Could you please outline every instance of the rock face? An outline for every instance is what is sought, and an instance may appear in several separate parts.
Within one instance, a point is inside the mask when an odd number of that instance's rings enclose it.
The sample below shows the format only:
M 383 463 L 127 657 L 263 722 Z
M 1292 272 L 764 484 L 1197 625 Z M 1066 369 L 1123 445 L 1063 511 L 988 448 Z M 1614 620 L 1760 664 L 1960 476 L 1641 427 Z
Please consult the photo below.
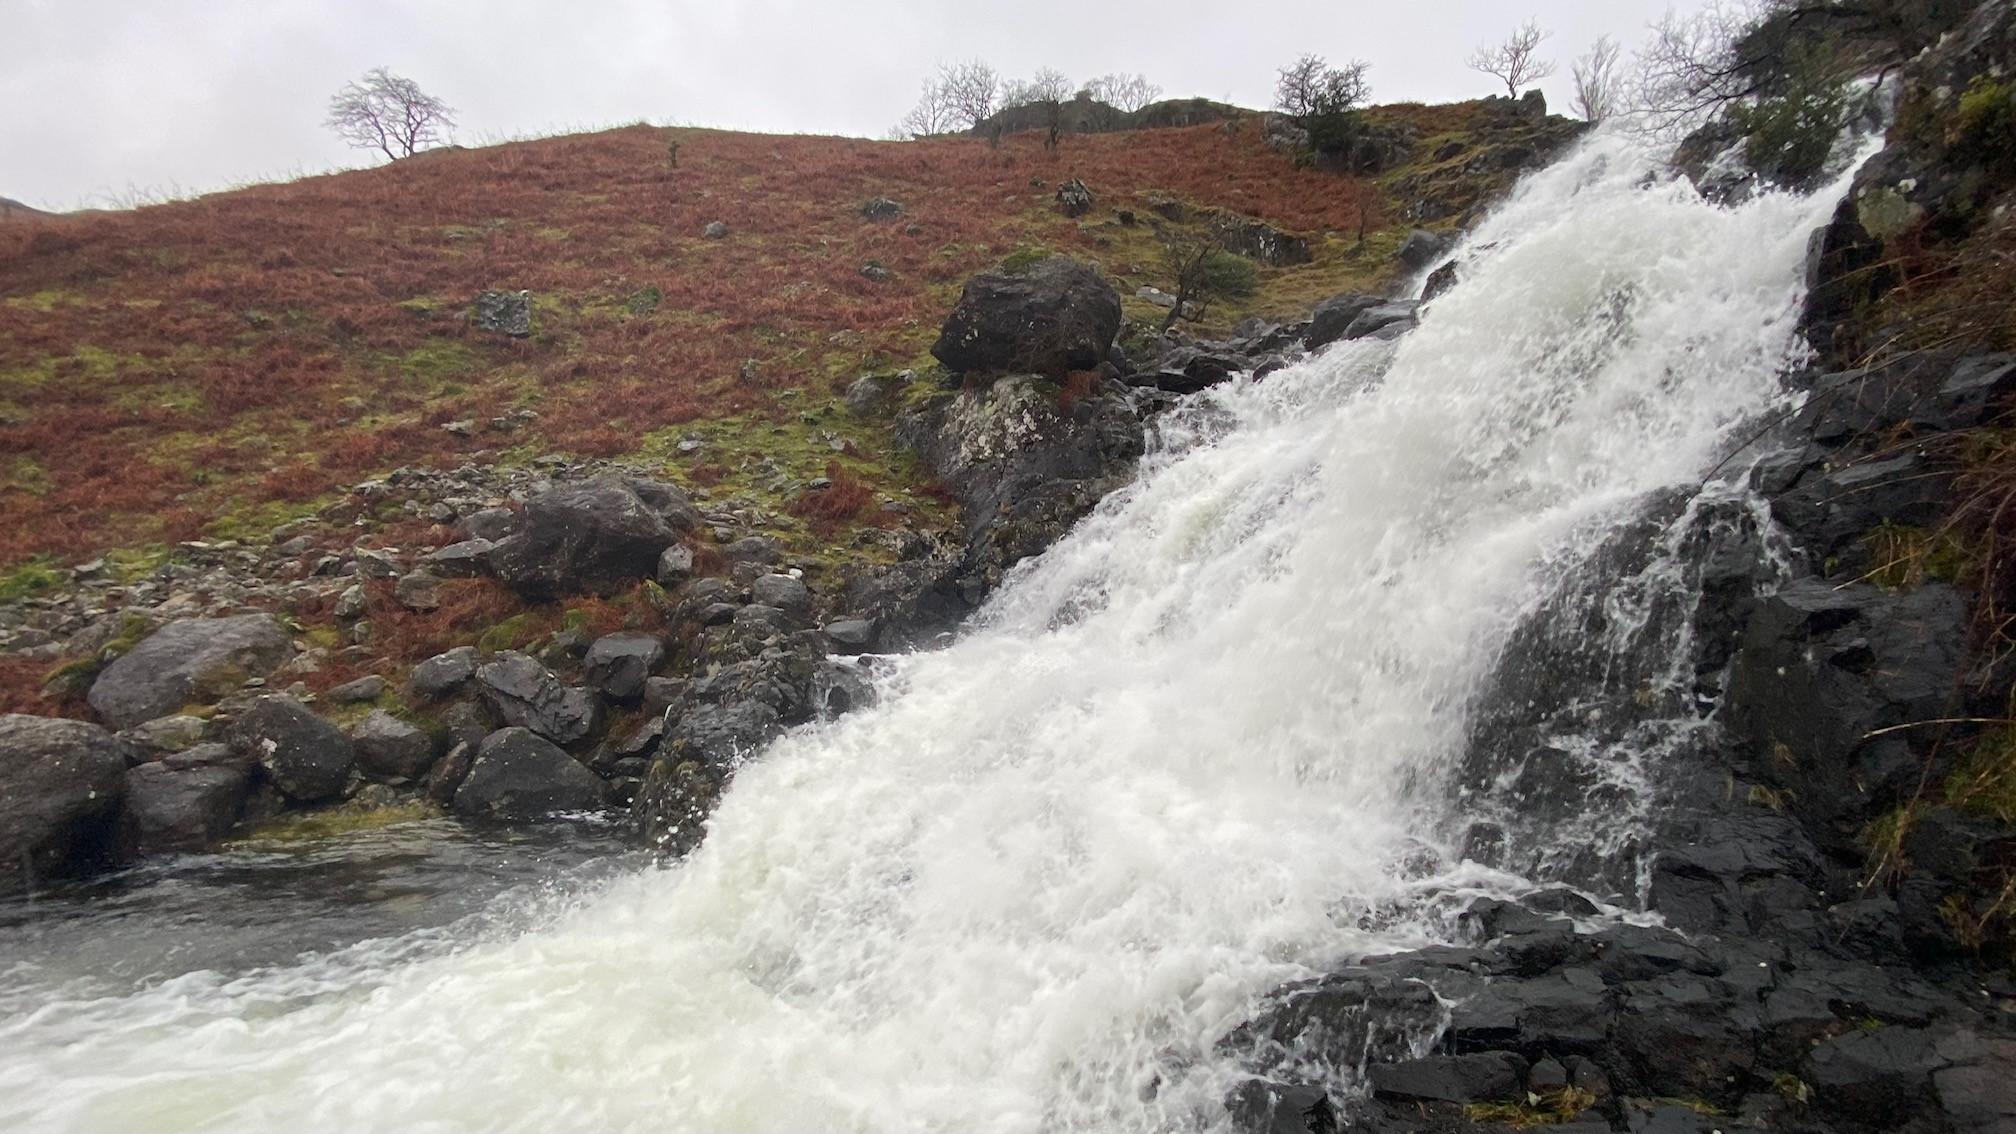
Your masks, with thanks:
M 223 618 L 182 620 L 165 625 L 108 666 L 93 684 L 87 697 L 92 709 L 114 729 L 129 728 L 155 718 L 170 715 L 186 705 L 208 703 L 240 688 L 248 678 L 266 676 L 293 655 L 292 639 L 271 615 L 251 614 Z
M 542 600 L 576 593 L 614 594 L 654 575 L 661 553 L 697 524 L 699 518 L 683 493 L 675 487 L 655 482 L 607 476 L 552 489 L 526 502 L 517 531 L 492 547 L 488 558 L 498 578 L 529 599 Z
M 1064 257 L 1052 257 L 1021 271 L 987 273 L 970 279 L 931 352 L 953 372 L 985 374 L 1030 373 L 1059 377 L 1069 372 L 1093 369 L 1106 359 L 1121 322 L 1120 299 L 1112 287 L 1093 267 Z
M 232 748 L 262 766 L 269 780 L 288 798 L 299 803 L 314 803 L 333 799 L 344 791 L 355 763 L 355 750 L 349 738 L 303 703 L 288 695 L 269 695 L 260 698 L 234 720 L 230 731 Z
M 124 793 L 127 758 L 124 746 L 108 731 L 84 722 L 11 714 L 0 716 L 0 894 L 34 887 L 41 879 L 74 874 L 102 864 L 111 854 L 114 826 Z
M 1209 227 L 1214 238 L 1225 250 L 1247 257 L 1269 266 L 1282 267 L 1311 262 L 1312 256 L 1307 238 L 1282 231 L 1255 219 L 1227 213 L 1219 213 L 1210 218 Z
M 594 695 L 585 690 L 568 687 L 536 660 L 519 652 L 503 652 L 477 670 L 476 680 L 493 712 L 508 725 L 523 727 L 557 744 L 571 744 L 590 735 L 600 722 L 601 708 Z
M 590 810 L 602 805 L 602 781 L 558 747 L 523 727 L 510 727 L 492 734 L 483 741 L 467 774 L 453 794 L 453 809 L 460 814 L 497 819 L 527 819 L 560 812 Z
M 1305 340 L 1307 348 L 1313 351 L 1332 342 L 1342 340 L 1361 314 L 1386 302 L 1378 297 L 1355 293 L 1348 293 L 1323 300 L 1315 309 Z

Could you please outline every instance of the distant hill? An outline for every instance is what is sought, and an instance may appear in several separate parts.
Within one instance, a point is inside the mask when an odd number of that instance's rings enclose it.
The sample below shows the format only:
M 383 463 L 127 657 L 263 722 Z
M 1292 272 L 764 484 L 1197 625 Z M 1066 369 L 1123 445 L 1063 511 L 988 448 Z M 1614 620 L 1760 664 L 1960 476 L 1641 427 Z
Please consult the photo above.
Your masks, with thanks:
M 56 215 L 42 210 L 35 209 L 11 198 L 0 197 L 0 222 L 19 221 L 46 217 Z

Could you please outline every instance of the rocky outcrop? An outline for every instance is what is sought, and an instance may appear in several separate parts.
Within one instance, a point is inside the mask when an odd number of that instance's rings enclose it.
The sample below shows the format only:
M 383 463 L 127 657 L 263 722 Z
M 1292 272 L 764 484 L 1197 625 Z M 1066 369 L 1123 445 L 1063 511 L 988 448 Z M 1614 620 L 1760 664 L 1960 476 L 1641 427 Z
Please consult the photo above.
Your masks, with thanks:
M 498 578 L 528 599 L 543 600 L 571 594 L 612 595 L 654 575 L 661 553 L 698 524 L 698 516 L 683 492 L 673 486 L 634 478 L 606 476 L 554 488 L 527 500 L 515 532 L 490 548 L 488 562 Z
M 14 714 L 0 716 L 0 894 L 34 888 L 43 880 L 82 872 L 111 859 L 116 820 L 124 794 L 128 749 L 111 734 L 90 723 Z
M 248 614 L 225 618 L 191 619 L 172 622 L 151 634 L 104 669 L 92 684 L 88 697 L 92 709 L 111 727 L 123 730 L 175 712 L 186 705 L 210 703 L 242 687 L 248 679 L 267 676 L 293 655 L 292 638 L 270 614 Z
M 970 279 L 931 352 L 951 371 L 961 374 L 1033 373 L 1058 378 L 1070 372 L 1090 370 L 1105 361 L 1121 322 L 1120 299 L 1112 287 L 1093 267 L 1064 257 L 1053 257 L 1021 270 L 986 273 Z

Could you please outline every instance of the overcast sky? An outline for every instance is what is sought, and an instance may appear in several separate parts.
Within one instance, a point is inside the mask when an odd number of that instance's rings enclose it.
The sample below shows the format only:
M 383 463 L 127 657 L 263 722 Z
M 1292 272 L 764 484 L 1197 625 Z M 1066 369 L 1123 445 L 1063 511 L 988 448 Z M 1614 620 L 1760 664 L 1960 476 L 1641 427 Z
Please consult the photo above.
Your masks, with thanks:
M 1302 52 L 1370 60 L 1375 99 L 1439 101 L 1490 93 L 1492 81 L 1465 70 L 1462 60 L 1479 41 L 1500 36 L 1528 12 L 1554 31 L 1547 47 L 1564 65 L 1544 86 L 1554 107 L 1566 108 L 1566 62 L 1606 31 L 1629 43 L 1670 6 L 1693 7 L 1693 0 L 1429 0 L 1161 0 L 1133 4 L 1098 0 L 308 0 L 0 0 L 0 193 L 46 209 L 109 203 L 141 193 L 192 192 L 370 162 L 336 142 L 321 125 L 331 92 L 370 67 L 386 65 L 457 107 L 461 143 L 634 122 L 882 136 L 915 99 L 919 81 L 939 61 L 983 57 L 1008 77 L 1054 66 L 1077 80 L 1112 71 L 1143 72 L 1172 96 L 1200 95 L 1260 107 L 1270 102 L 1275 69 Z

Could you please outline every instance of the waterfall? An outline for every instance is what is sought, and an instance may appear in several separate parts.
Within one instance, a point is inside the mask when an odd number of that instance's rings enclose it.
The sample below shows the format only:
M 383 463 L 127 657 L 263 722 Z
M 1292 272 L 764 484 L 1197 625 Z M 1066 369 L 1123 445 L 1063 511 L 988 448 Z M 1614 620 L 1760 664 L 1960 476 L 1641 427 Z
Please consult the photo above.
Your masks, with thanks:
M 788 736 L 740 772 L 694 856 L 602 883 L 523 929 L 428 944 L 393 938 L 238 977 L 199 972 L 111 995 L 51 989 L 7 997 L 0 1021 L 0 1127 L 48 1131 L 930 1131 L 1043 1132 L 1213 1129 L 1232 1069 L 1214 1047 L 1272 987 L 1350 957 L 1433 942 L 1447 930 L 1415 897 L 1432 889 L 1516 892 L 1527 879 L 1462 859 L 1454 777 L 1480 691 L 1514 629 L 1653 492 L 1692 491 L 1753 423 L 1789 399 L 1780 377 L 1795 359 L 1805 242 L 1844 189 L 1711 206 L 1629 139 L 1601 133 L 1523 186 L 1469 239 L 1462 279 L 1404 339 L 1345 343 L 1284 371 L 1210 389 L 1159 420 L 1140 476 L 1041 559 L 1023 564 L 958 643 L 887 664 L 877 705 Z

